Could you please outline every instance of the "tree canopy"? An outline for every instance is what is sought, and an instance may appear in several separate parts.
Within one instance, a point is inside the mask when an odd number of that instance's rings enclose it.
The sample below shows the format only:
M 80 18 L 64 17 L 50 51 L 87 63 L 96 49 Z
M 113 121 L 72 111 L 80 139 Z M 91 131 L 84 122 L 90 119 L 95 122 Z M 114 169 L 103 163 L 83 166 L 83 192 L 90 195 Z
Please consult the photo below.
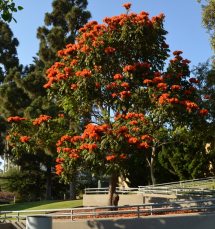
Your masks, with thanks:
M 96 21 L 92 21 L 80 29 L 75 44 L 68 44 L 65 49 L 58 51 L 58 55 L 62 60 L 54 64 L 47 72 L 48 83 L 43 86 L 50 89 L 50 95 L 60 100 L 62 106 L 74 120 L 79 121 L 85 112 L 92 112 L 92 122 L 87 125 L 84 133 L 80 136 L 63 136 L 58 143 L 59 158 L 58 159 L 57 173 L 65 179 L 67 176 L 71 177 L 72 169 L 82 166 L 96 172 L 101 171 L 112 175 L 113 181 L 123 168 L 124 161 L 136 154 L 142 154 L 143 160 L 147 160 L 151 169 L 152 182 L 155 183 L 153 168 L 156 149 L 164 144 L 173 142 L 170 136 L 179 136 L 183 128 L 193 128 L 198 120 L 203 118 L 209 113 L 204 107 L 198 106 L 197 89 L 194 85 L 201 83 L 196 78 L 190 78 L 189 61 L 181 56 L 182 51 L 174 51 L 174 59 L 170 60 L 168 67 L 164 70 L 165 62 L 168 57 L 169 47 L 165 42 L 165 36 L 168 32 L 163 29 L 164 14 L 149 18 L 148 13 L 143 11 L 138 14 L 129 12 L 131 4 L 122 5 L 127 9 L 127 14 L 104 19 L 105 24 L 99 25 Z M 115 183 L 109 188 L 114 191 Z

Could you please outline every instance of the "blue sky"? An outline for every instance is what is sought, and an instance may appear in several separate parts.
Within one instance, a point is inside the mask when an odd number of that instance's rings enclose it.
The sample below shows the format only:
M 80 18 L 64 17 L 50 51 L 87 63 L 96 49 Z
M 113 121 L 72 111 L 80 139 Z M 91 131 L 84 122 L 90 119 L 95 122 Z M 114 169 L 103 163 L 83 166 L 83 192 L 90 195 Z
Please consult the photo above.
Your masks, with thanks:
M 180 50 L 184 52 L 182 56 L 187 59 L 191 60 L 191 67 L 205 61 L 212 56 L 213 52 L 208 41 L 209 37 L 205 30 L 201 26 L 201 5 L 196 2 L 196 0 L 128 0 L 132 4 L 131 8 L 131 12 L 138 13 L 142 11 L 148 11 L 151 17 L 159 14 L 164 13 L 166 17 L 164 23 L 164 27 L 168 32 L 166 43 L 170 45 L 170 51 Z M 53 0 L 14 0 L 17 6 L 20 5 L 24 7 L 24 9 L 14 14 L 14 16 L 18 23 L 12 22 L 10 23 L 10 27 L 20 44 L 18 48 L 18 56 L 20 60 L 20 64 L 27 65 L 32 63 L 32 57 L 36 56 L 39 46 L 39 40 L 36 38 L 37 28 L 44 25 L 44 17 L 46 12 L 51 12 L 52 8 L 51 4 Z M 92 16 L 91 20 L 95 20 L 102 24 L 102 19 L 107 16 L 109 17 L 126 12 L 122 5 L 128 2 L 123 0 L 88 0 L 88 10 L 91 12 Z
M 191 67 L 207 60 L 213 53 L 208 40 L 209 37 L 205 29 L 201 27 L 201 5 L 196 2 L 196 0 L 130 0 L 131 5 L 131 12 L 139 13 L 141 11 L 148 11 L 151 17 L 159 14 L 160 13 L 164 13 L 166 17 L 164 23 L 164 27 L 168 32 L 166 43 L 170 45 L 171 52 L 178 50 L 184 51 L 183 57 L 191 60 Z M 17 23 L 13 22 L 9 24 L 15 36 L 19 40 L 18 55 L 21 64 L 26 65 L 32 63 L 32 57 L 36 55 L 39 47 L 39 41 L 36 37 L 37 28 L 44 25 L 44 17 L 46 12 L 51 12 L 52 8 L 51 4 L 53 0 L 15 0 L 16 5 L 20 5 L 24 7 L 24 9 L 14 14 L 17 21 Z M 121 6 L 128 1 L 120 0 L 88 0 L 88 10 L 91 12 L 92 16 L 91 20 L 96 20 L 100 23 L 102 23 L 102 19 L 107 16 L 109 17 L 123 13 L 125 13 L 125 9 Z

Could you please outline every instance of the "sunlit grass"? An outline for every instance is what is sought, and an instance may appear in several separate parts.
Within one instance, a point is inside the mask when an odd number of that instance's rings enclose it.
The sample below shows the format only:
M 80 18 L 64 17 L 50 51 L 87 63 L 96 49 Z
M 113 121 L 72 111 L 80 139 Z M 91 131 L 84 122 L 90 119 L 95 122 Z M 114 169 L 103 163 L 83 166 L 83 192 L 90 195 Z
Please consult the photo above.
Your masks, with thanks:
M 59 201 L 55 200 L 45 201 L 31 202 L 12 204 L 4 205 L 0 205 L 0 211 L 1 215 L 0 220 L 2 219 L 3 221 L 4 217 L 4 214 L 3 216 L 1 212 L 6 211 L 22 211 L 35 210 L 54 209 L 61 209 L 72 208 L 81 207 L 83 204 L 83 200 L 82 199 L 80 200 Z M 27 212 L 25 213 L 20 213 L 21 215 L 44 214 L 44 212 L 37 212 L 33 213 Z M 14 215 L 17 213 L 11 213 L 6 215 L 10 216 L 8 215 Z

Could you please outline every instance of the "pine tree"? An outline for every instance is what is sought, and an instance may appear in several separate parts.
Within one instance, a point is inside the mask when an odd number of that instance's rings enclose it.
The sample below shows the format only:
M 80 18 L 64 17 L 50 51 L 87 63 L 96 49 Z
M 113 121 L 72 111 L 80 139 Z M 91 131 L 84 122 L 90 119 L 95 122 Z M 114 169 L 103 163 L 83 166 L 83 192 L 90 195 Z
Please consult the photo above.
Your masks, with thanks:
M 90 12 L 85 10 L 88 4 L 87 0 L 54 0 L 52 4 L 53 10 L 51 13 L 46 13 L 44 23 L 45 21 L 45 26 L 39 27 L 37 33 L 37 37 L 40 41 L 40 45 L 38 54 L 42 61 L 44 62 L 46 69 L 53 64 L 53 60 L 58 61 L 59 57 L 57 56 L 57 52 L 68 44 L 75 42 L 75 38 L 79 29 L 85 25 L 91 16 Z
M 22 89 L 17 88 L 14 79 L 18 74 L 21 78 L 25 73 L 21 65 L 19 65 L 19 60 L 17 54 L 17 47 L 19 43 L 17 39 L 13 37 L 13 34 L 7 23 L 0 21 L 0 63 L 2 67 L 0 67 L 0 97 L 1 101 L 0 106 L 0 113 L 5 119 L 9 116 L 14 115 L 22 115 L 25 108 L 29 105 L 29 101 L 28 96 L 24 93 Z
M 45 21 L 45 26 L 39 27 L 37 33 L 37 37 L 40 41 L 38 56 L 34 58 L 34 66 L 31 66 L 32 70 L 24 79 L 20 77 L 15 78 L 17 85 L 30 97 L 32 101 L 30 106 L 25 110 L 25 115 L 32 118 L 38 117 L 39 114 L 44 114 L 49 115 L 56 116 L 56 101 L 53 103 L 49 101 L 46 91 L 43 86 L 46 81 L 45 77 L 46 75 L 46 69 L 52 65 L 53 61 L 59 61 L 59 57 L 57 55 L 57 51 L 65 46 L 70 43 L 74 43 L 77 32 L 88 20 L 91 16 L 90 12 L 85 10 L 88 4 L 87 0 L 54 0 L 52 4 L 53 10 L 51 13 L 46 13 L 44 23 Z

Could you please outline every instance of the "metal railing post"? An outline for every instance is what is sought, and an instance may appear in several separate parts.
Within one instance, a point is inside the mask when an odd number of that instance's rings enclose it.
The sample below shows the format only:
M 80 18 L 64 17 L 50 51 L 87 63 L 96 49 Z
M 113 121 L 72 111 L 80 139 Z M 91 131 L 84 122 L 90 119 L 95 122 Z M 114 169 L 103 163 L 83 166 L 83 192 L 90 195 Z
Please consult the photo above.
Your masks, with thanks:
M 19 212 L 17 212 L 17 220 L 19 223 Z
M 139 212 L 140 214 L 139 209 L 139 205 L 137 208 L 137 218 L 139 218 Z
M 153 206 L 151 206 L 151 217 L 153 214 Z
M 94 212 L 93 210 L 94 214 L 93 218 L 95 219 L 96 218 L 95 209 L 94 207 Z
M 73 221 L 73 210 L 71 208 L 71 221 Z

